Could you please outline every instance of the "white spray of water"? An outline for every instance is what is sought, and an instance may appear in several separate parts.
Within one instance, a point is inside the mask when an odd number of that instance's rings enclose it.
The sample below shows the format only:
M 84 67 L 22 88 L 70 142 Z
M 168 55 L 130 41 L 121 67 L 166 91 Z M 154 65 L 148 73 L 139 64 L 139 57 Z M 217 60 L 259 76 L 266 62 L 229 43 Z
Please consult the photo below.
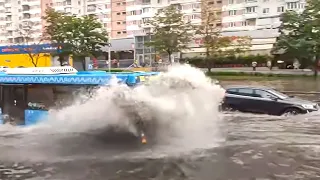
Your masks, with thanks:
M 207 148 L 216 145 L 217 141 L 221 139 L 219 132 L 219 120 L 220 122 L 218 107 L 224 95 L 224 89 L 214 83 L 200 70 L 187 65 L 171 66 L 167 72 L 161 73 L 157 79 L 151 81 L 146 85 L 142 85 L 135 88 L 131 88 L 125 85 L 119 85 L 115 79 L 112 83 L 112 86 L 99 88 L 93 97 L 79 97 L 77 102 L 72 105 L 56 111 L 50 111 L 48 120 L 27 130 L 34 132 L 59 133 L 88 132 L 103 128 L 110 126 L 116 126 L 121 129 L 136 133 L 135 128 L 132 124 L 132 114 L 138 114 L 145 121 L 155 121 L 158 125 L 157 133 L 163 144 L 172 147 L 178 147 L 181 149 Z

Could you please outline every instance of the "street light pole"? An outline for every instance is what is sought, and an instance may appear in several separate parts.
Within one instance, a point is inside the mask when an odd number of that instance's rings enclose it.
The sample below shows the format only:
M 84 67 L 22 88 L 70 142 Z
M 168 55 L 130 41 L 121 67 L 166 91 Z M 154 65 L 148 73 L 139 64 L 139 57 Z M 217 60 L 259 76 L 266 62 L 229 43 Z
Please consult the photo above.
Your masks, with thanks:
M 109 35 L 108 42 L 108 72 L 111 72 L 111 42 L 110 37 Z

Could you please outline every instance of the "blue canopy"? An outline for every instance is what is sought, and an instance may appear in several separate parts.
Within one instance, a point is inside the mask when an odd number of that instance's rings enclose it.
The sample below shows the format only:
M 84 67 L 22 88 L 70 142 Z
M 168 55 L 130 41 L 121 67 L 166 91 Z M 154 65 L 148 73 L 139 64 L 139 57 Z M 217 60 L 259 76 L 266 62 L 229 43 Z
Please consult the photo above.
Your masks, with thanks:
M 129 85 L 133 85 L 137 84 L 137 77 L 142 76 L 154 75 L 154 73 L 142 73 L 138 72 L 126 73 L 108 73 L 104 71 L 84 71 L 82 72 L 78 72 L 74 74 L 64 74 L 42 75 L 18 75 L 12 74 L 0 73 L 0 84 L 50 84 L 73 85 L 107 85 L 113 76 L 120 80 L 120 82 L 125 83 Z

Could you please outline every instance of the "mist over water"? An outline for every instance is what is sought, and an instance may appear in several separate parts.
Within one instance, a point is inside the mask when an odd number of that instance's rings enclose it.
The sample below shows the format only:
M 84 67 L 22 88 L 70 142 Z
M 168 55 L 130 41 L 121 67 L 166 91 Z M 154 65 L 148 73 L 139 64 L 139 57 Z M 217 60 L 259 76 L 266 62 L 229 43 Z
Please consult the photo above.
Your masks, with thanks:
M 169 68 L 168 72 L 162 73 L 158 77 L 147 84 L 135 88 L 131 88 L 126 85 L 118 84 L 116 79 L 112 80 L 111 86 L 98 88 L 91 97 L 86 94 L 79 96 L 75 102 L 71 105 L 58 110 L 50 110 L 48 120 L 37 125 L 29 127 L 10 127 L 6 125 L 2 126 L 0 130 L 4 136 L 19 136 L 4 146 L 10 147 L 17 147 L 12 151 L 19 151 L 14 154 L 19 154 L 19 158 L 40 159 L 58 159 L 62 152 L 69 154 L 80 152 L 79 156 L 85 153 L 86 157 L 103 155 L 108 152 L 106 145 L 109 140 L 101 141 L 97 141 L 96 137 L 103 138 L 104 131 L 109 127 L 122 132 L 128 132 L 137 136 L 137 131 L 134 125 L 134 119 L 139 118 L 146 122 L 155 125 L 152 130 L 157 140 L 155 146 L 150 148 L 153 154 L 161 153 L 167 155 L 200 149 L 205 149 L 214 147 L 224 139 L 220 131 L 221 115 L 218 111 L 218 107 L 224 95 L 224 89 L 217 85 L 212 83 L 211 79 L 207 78 L 202 71 L 187 65 L 177 65 Z M 119 156 L 121 152 L 116 150 L 111 156 Z M 101 149 L 95 149 L 98 143 Z M 139 154 L 138 150 L 134 153 Z M 59 158 L 65 158 L 64 155 Z

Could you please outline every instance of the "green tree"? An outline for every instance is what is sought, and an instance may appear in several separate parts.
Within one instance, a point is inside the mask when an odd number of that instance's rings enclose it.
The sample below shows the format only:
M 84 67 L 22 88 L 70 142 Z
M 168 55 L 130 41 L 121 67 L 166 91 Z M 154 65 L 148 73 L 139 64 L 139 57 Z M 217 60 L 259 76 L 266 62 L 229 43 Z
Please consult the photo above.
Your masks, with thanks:
M 153 30 L 150 42 L 145 43 L 146 46 L 153 47 L 159 52 L 165 52 L 169 55 L 169 60 L 171 63 L 171 55 L 175 52 L 180 52 L 185 49 L 188 49 L 188 46 L 193 37 L 193 32 L 192 34 L 193 27 L 190 22 L 184 22 L 183 15 L 180 10 L 181 6 L 179 5 L 170 5 L 157 13 L 148 23 L 151 25 Z
M 251 42 L 249 37 L 237 37 L 221 36 L 221 26 L 218 20 L 222 18 L 219 17 L 221 12 L 217 10 L 215 6 L 211 4 L 212 0 L 202 0 L 201 3 L 202 6 L 201 11 L 201 17 L 202 21 L 201 25 L 197 26 L 196 30 L 196 34 L 203 39 L 203 43 L 202 47 L 206 49 L 206 56 L 204 60 L 209 72 L 214 65 L 214 59 L 220 59 L 227 56 L 230 56 L 241 53 L 246 50 L 250 47 L 250 42 Z
M 57 55 L 59 55 L 60 62 L 61 64 L 63 60 L 65 55 L 73 55 L 74 59 L 80 59 L 84 63 L 84 57 L 89 56 L 96 56 L 101 52 L 100 47 L 107 44 L 108 39 L 107 34 L 102 25 L 96 18 L 95 16 L 89 15 L 79 17 L 75 16 L 68 15 L 60 12 L 57 12 L 52 9 L 48 9 L 45 16 L 42 18 L 48 23 L 45 27 L 45 35 L 47 39 L 63 48 L 57 51 Z
M 273 50 L 274 52 L 285 51 L 282 53 L 289 56 L 287 57 L 295 58 L 301 61 L 304 60 L 312 60 L 314 67 L 314 74 L 316 77 L 318 73 L 317 69 L 320 57 L 320 14 L 317 12 L 320 12 L 320 1 L 316 0 L 310 0 L 306 6 L 306 9 L 302 13 L 298 13 L 293 11 L 289 11 L 285 12 L 282 16 L 282 24 L 280 28 L 280 35 Z

